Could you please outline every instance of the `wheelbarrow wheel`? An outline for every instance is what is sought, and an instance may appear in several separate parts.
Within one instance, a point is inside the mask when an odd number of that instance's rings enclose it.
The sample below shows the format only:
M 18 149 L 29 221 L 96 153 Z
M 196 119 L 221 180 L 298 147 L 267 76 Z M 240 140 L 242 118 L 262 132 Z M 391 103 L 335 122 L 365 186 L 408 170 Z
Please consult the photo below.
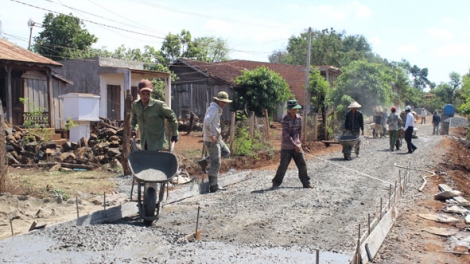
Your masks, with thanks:
M 351 160 L 351 153 L 344 153 L 344 159 L 347 160 Z
M 143 203 L 145 216 L 153 216 L 155 215 L 156 203 L 157 196 L 156 191 L 154 188 L 150 187 L 146 189 L 146 192 L 144 198 L 144 205 Z M 154 220 L 144 220 L 144 225 L 148 226 L 152 225 L 153 221 Z

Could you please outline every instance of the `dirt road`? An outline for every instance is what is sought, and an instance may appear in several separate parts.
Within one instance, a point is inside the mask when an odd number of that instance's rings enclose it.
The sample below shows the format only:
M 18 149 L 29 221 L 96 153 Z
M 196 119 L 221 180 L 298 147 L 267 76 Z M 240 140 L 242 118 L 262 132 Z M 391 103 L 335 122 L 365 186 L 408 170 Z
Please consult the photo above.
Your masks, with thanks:
M 368 214 L 375 216 L 380 208 L 380 199 L 387 200 L 390 186 L 398 179 L 400 165 L 431 171 L 444 158 L 445 152 L 440 150 L 442 136 L 431 136 L 431 125 L 422 125 L 415 140 L 418 150 L 410 155 L 404 150 L 389 152 L 388 139 L 362 139 L 361 157 L 346 162 L 340 152 L 308 159 L 308 172 L 316 189 L 302 189 L 295 170 L 289 170 L 280 189 L 270 190 L 274 170 L 256 171 L 250 179 L 227 187 L 229 191 L 195 196 L 176 203 L 166 205 L 160 219 L 151 227 L 144 227 L 138 217 L 124 219 L 115 223 L 83 227 L 67 226 L 56 226 L 40 231 L 0 241 L 0 261 L 6 263 L 223 263 L 312 263 L 315 259 L 315 250 L 320 248 L 320 263 L 346 263 L 354 250 L 359 224 L 366 227 Z M 200 228 L 202 231 L 202 241 L 198 243 L 189 243 L 184 240 L 185 235 L 194 233 L 198 206 L 201 210 Z M 417 189 L 421 186 L 423 173 L 413 170 L 408 197 L 416 197 L 421 195 Z M 394 260 L 382 255 L 382 263 L 394 263 Z

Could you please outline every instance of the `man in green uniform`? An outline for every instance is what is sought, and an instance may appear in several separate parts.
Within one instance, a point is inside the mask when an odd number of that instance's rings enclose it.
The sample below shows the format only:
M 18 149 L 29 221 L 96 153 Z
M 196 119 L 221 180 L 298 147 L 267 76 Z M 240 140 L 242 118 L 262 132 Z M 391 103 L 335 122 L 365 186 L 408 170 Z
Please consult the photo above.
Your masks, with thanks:
M 178 142 L 178 125 L 176 116 L 172 109 L 167 106 L 164 102 L 151 98 L 152 84 L 149 80 L 144 79 L 139 82 L 138 87 L 139 100 L 133 102 L 131 110 L 132 115 L 131 130 L 131 135 L 136 136 L 136 128 L 139 127 L 141 146 L 142 150 L 157 150 L 168 149 L 169 147 L 167 135 L 165 127 L 165 118 L 170 126 L 171 134 L 171 142 Z

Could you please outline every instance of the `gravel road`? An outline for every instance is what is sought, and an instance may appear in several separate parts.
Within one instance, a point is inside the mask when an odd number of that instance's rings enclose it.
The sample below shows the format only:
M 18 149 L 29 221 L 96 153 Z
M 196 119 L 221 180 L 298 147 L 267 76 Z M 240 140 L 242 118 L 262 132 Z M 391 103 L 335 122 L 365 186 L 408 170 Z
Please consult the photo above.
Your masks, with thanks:
M 432 124 L 418 125 L 418 138 L 412 140 L 419 148 L 414 154 L 406 154 L 406 144 L 403 140 L 403 150 L 390 152 L 388 138 L 382 139 L 362 138 L 361 157 L 345 161 L 340 150 L 329 155 L 308 158 L 308 172 L 316 189 L 302 189 L 295 166 L 287 172 L 284 182 L 278 190 L 269 190 L 274 171 L 256 171 L 250 179 L 227 187 L 228 191 L 211 194 L 198 195 L 175 203 L 165 205 L 160 218 L 152 227 L 145 227 L 138 217 L 126 218 L 114 223 L 89 226 L 58 225 L 28 234 L 0 241 L 0 262 L 7 263 L 249 263 L 314 263 L 316 249 L 320 249 L 320 263 L 347 263 L 354 249 L 358 233 L 358 225 L 367 226 L 367 214 L 375 216 L 380 206 L 380 198 L 387 203 L 390 185 L 394 185 L 399 176 L 399 166 L 410 166 L 431 171 L 444 153 L 437 151 L 441 136 L 431 136 Z M 198 206 L 202 209 L 198 227 L 201 231 L 201 242 L 187 242 L 183 237 L 195 232 Z M 412 171 L 410 192 L 417 192 L 422 182 L 420 171 Z M 452 125 L 459 125 L 462 121 L 457 121 Z

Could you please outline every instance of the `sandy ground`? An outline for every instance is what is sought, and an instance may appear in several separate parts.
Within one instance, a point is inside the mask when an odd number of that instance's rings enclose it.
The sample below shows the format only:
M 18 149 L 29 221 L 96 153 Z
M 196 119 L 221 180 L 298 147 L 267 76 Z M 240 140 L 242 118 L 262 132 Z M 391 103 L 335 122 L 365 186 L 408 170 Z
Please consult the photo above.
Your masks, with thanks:
M 366 226 L 368 213 L 373 216 L 377 214 L 380 198 L 387 201 L 389 188 L 398 178 L 400 167 L 412 164 L 413 168 L 432 171 L 445 157 L 446 153 L 442 149 L 442 136 L 431 136 L 431 125 L 422 125 L 414 142 L 419 147 L 416 153 L 406 155 L 404 150 L 389 152 L 388 139 L 362 139 L 361 157 L 346 162 L 339 151 L 317 157 L 309 156 L 308 170 L 316 189 L 302 189 L 295 169 L 289 170 L 281 187 L 276 190 L 269 190 L 274 170 L 255 171 L 249 180 L 228 187 L 228 191 L 196 196 L 176 203 L 166 205 L 160 219 L 151 227 L 144 227 L 139 217 L 127 218 L 115 223 L 83 227 L 67 226 L 56 226 L 28 234 L 0 241 L 0 261 L 6 263 L 245 263 L 303 263 L 314 262 L 316 249 L 320 249 L 320 263 L 346 263 L 354 249 L 359 225 Z M 382 263 L 467 263 L 448 253 L 440 253 L 422 240 L 429 240 L 445 249 L 442 239 L 422 232 L 420 222 L 425 225 L 434 225 L 416 217 L 421 206 L 432 211 L 432 194 L 436 192 L 430 184 L 422 194 L 417 189 L 422 185 L 423 172 L 416 170 L 412 172 L 410 189 L 400 203 L 400 216 L 396 225 L 380 250 L 375 262 Z M 187 243 L 183 237 L 194 232 L 198 207 L 202 209 L 198 227 L 201 231 L 201 243 Z M 37 207 L 48 208 L 47 204 L 32 205 L 28 215 L 35 215 Z M 2 230 L 10 228 L 4 220 Z M 467 231 L 462 227 L 462 236 L 468 236 Z M 61 208 L 51 202 L 51 209 Z M 69 209 L 74 209 L 76 205 L 70 204 Z

